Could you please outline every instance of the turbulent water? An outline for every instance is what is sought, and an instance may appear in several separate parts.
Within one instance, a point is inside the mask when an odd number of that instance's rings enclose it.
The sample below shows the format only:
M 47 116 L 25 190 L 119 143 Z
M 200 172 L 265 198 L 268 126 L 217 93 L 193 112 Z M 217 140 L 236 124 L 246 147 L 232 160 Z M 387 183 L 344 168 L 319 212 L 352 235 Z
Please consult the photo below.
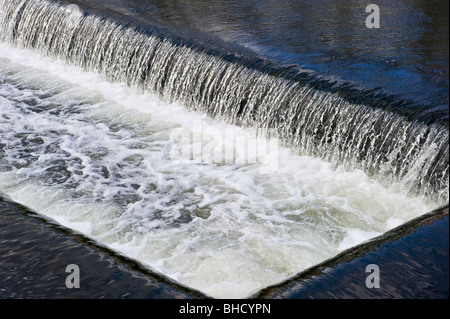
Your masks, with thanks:
M 268 285 L 278 282 L 326 259 L 349 247 L 389 230 L 448 201 L 448 129 L 438 122 L 428 122 L 410 115 L 408 119 L 390 109 L 349 101 L 335 90 L 323 90 L 307 76 L 298 75 L 291 79 L 288 72 L 272 68 L 267 72 L 257 63 L 235 55 L 218 55 L 97 16 L 45 1 L 18 1 L 0 0 L 0 133 L 0 191 L 46 215 L 144 263 L 184 284 L 201 290 L 215 297 L 244 297 Z

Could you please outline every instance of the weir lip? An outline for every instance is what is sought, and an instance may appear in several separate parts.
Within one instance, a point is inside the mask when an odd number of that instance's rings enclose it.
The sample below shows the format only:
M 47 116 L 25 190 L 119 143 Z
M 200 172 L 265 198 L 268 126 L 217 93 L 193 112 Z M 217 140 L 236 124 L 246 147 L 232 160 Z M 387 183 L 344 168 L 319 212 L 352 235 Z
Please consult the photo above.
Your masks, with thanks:
M 53 220 L 12 201 L 0 194 L 0 242 L 10 241 L 7 250 L 15 252 L 6 254 L 4 249 L 0 250 L 2 257 L 2 272 L 15 267 L 7 277 L 0 276 L 1 298 L 49 299 L 72 298 L 95 299 L 101 298 L 114 299 L 202 299 L 211 297 L 189 287 L 184 286 L 161 274 L 152 271 L 135 260 L 129 258 L 73 230 L 60 225 Z M 431 231 L 440 230 L 448 232 L 448 218 L 449 210 L 446 206 L 412 220 L 378 237 L 351 248 L 280 283 L 263 289 L 247 298 L 252 299 L 345 298 L 448 298 L 448 271 L 424 273 L 424 269 L 440 269 L 449 265 L 435 264 L 436 258 L 430 254 L 446 252 L 448 261 L 448 242 L 433 241 L 427 253 L 420 255 L 420 261 L 412 265 L 408 261 L 408 257 L 418 257 L 410 255 L 410 245 L 422 246 L 429 243 L 423 240 Z M 392 268 L 382 274 L 383 278 L 390 278 L 377 291 L 364 288 L 364 267 L 366 262 L 378 262 L 381 267 L 392 262 L 398 268 Z M 82 280 L 89 277 L 90 281 L 82 281 L 83 289 L 66 289 L 63 285 L 66 275 L 64 271 L 67 264 L 77 262 L 83 270 Z M 426 280 L 441 284 L 437 287 L 432 286 L 414 290 L 410 286 L 414 286 L 426 275 Z M 390 260 L 388 250 L 400 252 Z M 349 287 L 340 286 L 343 280 L 347 280 Z M 350 280 L 363 280 L 359 284 Z M 404 278 L 397 275 L 406 272 Z M 409 280 L 409 287 L 405 282 L 405 278 Z M 16 232 L 20 228 L 24 232 Z M 25 277 L 32 279 L 20 280 Z
M 262 289 L 250 298 L 292 298 L 296 299 L 309 298 L 317 299 L 328 298 L 424 298 L 439 299 L 448 298 L 448 239 L 449 207 L 448 205 L 418 217 L 366 242 L 351 248 L 280 283 Z M 367 289 L 364 284 L 368 274 L 364 270 L 368 264 L 376 264 L 380 269 L 380 275 L 383 281 L 379 289 Z M 415 261 L 410 263 L 408 257 Z M 430 254 L 423 252 L 428 250 Z M 437 264 L 438 260 L 443 264 Z
M 95 241 L 72 229 L 66 228 L 47 216 L 42 215 L 12 200 L 0 192 L 0 275 L 0 299 L 57 299 L 66 298 L 97 299 L 101 298 L 116 299 L 197 299 L 211 298 L 201 292 L 181 284 L 144 266 L 137 261 L 129 258 Z M 67 289 L 64 284 L 67 274 L 65 270 L 68 264 L 77 264 L 81 269 L 80 289 Z

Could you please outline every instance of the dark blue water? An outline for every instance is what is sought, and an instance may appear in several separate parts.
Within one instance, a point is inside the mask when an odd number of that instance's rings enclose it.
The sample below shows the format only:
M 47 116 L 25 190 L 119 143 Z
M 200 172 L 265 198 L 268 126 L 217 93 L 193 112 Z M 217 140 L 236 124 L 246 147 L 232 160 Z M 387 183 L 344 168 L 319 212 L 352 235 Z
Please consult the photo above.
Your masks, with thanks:
M 179 299 L 204 298 L 203 294 L 178 285 L 157 274 L 153 273 L 132 261 L 117 255 L 104 247 L 99 246 L 82 236 L 60 226 L 49 219 L 37 214 L 18 204 L 3 198 L 0 193 L 0 299 L 135 299 Z M 65 284 L 66 278 L 69 274 L 64 271 L 69 264 L 77 264 L 80 268 L 80 289 L 68 289 Z
M 363 245 L 300 274 L 294 278 L 275 286 L 264 289 L 254 297 L 261 298 L 308 299 L 357 299 L 448 299 L 449 295 L 448 255 L 449 245 L 448 231 L 449 227 L 448 207 L 442 210 L 421 217 L 385 234 L 378 240 L 374 240 L 371 244 Z M 378 288 L 367 289 L 364 284 L 368 273 L 362 271 L 369 265 L 378 265 L 380 272 L 380 284 Z
M 449 23 L 449 2 L 436 0 L 401 0 L 397 1 L 381 0 L 376 2 L 380 9 L 380 28 L 367 29 L 365 22 L 367 15 L 365 8 L 371 2 L 358 0 L 287 0 L 275 1 L 259 0 L 239 1 L 197 0 L 193 1 L 169 0 L 102 0 L 87 1 L 82 0 L 78 3 L 97 4 L 121 13 L 176 28 L 186 34 L 198 32 L 249 48 L 262 57 L 273 58 L 283 63 L 297 65 L 334 81 L 341 81 L 369 90 L 380 90 L 418 104 L 422 104 L 431 111 L 439 110 L 444 119 L 448 122 L 449 86 L 449 69 L 448 65 L 449 43 L 448 31 Z

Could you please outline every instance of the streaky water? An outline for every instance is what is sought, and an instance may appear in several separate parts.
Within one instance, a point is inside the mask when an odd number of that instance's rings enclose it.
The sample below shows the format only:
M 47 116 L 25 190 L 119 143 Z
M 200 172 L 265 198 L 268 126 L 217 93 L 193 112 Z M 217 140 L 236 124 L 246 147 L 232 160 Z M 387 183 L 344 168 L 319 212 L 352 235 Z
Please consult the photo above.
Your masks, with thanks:
M 237 44 L 255 51 L 258 56 L 269 57 L 286 63 L 299 65 L 326 76 L 353 82 L 369 91 L 376 88 L 413 100 L 429 109 L 440 109 L 448 122 L 449 80 L 448 66 L 449 46 L 448 30 L 449 22 L 449 2 L 438 0 L 376 0 L 380 10 L 381 28 L 367 28 L 364 23 L 368 15 L 366 8 L 370 2 L 363 0 L 283 0 L 276 1 L 264 0 L 194 0 L 190 1 L 178 0 L 75 0 L 80 4 L 98 5 L 120 14 L 143 20 L 159 22 L 187 35 L 196 31 L 222 39 L 228 43 Z
M 190 109 L 203 112 L 217 119 L 251 128 L 265 129 L 276 128 L 281 140 L 301 153 L 320 157 L 328 161 L 362 169 L 371 175 L 380 175 L 385 179 L 400 183 L 410 191 L 434 197 L 439 201 L 448 201 L 448 128 L 440 122 L 424 123 L 417 109 L 408 110 L 407 114 L 401 115 L 386 101 L 378 101 L 379 105 L 372 105 L 362 98 L 363 103 L 346 99 L 342 92 L 325 89 L 327 82 L 296 79 L 307 75 L 288 76 L 293 70 L 272 70 L 268 73 L 248 65 L 253 60 L 234 61 L 228 56 L 209 54 L 203 50 L 181 43 L 175 43 L 169 38 L 107 19 L 46 1 L 11 1 L 3 0 L 2 39 L 24 48 L 35 49 L 43 54 L 60 58 L 89 70 L 105 74 L 108 79 L 138 87 L 144 91 L 154 92 L 167 102 L 180 101 Z
M 432 209 L 448 201 L 448 129 L 440 122 L 409 114 L 409 119 L 390 108 L 350 100 L 326 83 L 304 74 L 281 69 L 245 56 L 216 54 L 145 29 L 140 29 L 48 1 L 18 1 L 0 0 L 0 30 L 3 43 L 0 47 L 0 190 L 15 199 L 134 258 L 171 277 L 216 297 L 244 297 L 270 284 L 276 283 L 345 249 Z M 285 147 L 276 148 L 276 157 L 235 143 L 242 139 L 248 145 L 273 145 L 273 140 L 251 134 L 252 130 L 271 132 L 273 127 Z M 230 153 L 231 161 L 213 157 Z M 236 124 L 251 130 L 247 131 L 230 124 Z

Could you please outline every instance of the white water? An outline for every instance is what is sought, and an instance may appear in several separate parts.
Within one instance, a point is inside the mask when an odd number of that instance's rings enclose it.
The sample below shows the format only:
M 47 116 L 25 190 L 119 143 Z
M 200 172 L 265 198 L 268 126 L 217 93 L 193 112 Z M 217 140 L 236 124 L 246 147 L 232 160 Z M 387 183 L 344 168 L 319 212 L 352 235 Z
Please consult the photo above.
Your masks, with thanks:
M 217 298 L 243 298 L 268 285 L 276 283 L 324 260 L 345 249 L 384 232 L 404 222 L 431 210 L 434 206 L 419 198 L 410 198 L 393 186 L 387 187 L 369 178 L 361 170 L 347 171 L 316 158 L 295 155 L 290 150 L 279 147 L 275 155 L 257 157 L 252 149 L 236 146 L 235 140 L 246 140 L 249 145 L 254 145 L 253 135 L 236 127 L 213 121 L 201 114 L 190 112 L 176 103 L 168 105 L 149 94 L 139 94 L 124 85 L 110 83 L 100 76 L 5 44 L 0 44 L 0 186 L 0 190 L 16 200 L 131 257 L 168 276 Z M 208 147 L 226 158 L 223 163 L 208 155 L 200 158 L 197 151 L 206 140 Z M 178 150 L 189 149 L 190 135 L 193 139 L 192 154 L 177 154 Z M 217 139 L 218 131 L 234 133 L 232 137 Z M 204 139 L 199 141 L 195 131 L 201 129 L 194 123 L 201 123 Z M 260 145 L 274 145 L 272 141 L 259 140 Z
M 126 83 L 145 92 L 154 93 L 169 103 L 180 101 L 186 108 L 204 113 L 225 122 L 256 130 L 263 128 L 276 130 L 284 144 L 297 149 L 304 155 L 316 156 L 333 163 L 342 163 L 349 168 L 359 168 L 373 176 L 383 176 L 387 183 L 400 183 L 413 194 L 419 193 L 440 202 L 448 202 L 448 128 L 438 123 L 425 124 L 412 114 L 413 106 L 408 106 L 409 111 L 389 102 L 376 100 L 354 103 L 346 88 L 334 93 L 316 87 L 327 87 L 332 83 L 315 77 L 309 80 L 301 79 L 285 74 L 281 67 L 225 47 L 212 54 L 208 49 L 189 45 L 183 41 L 175 40 L 165 30 L 158 34 L 157 27 L 149 27 L 144 30 L 122 24 L 106 14 L 93 14 L 62 3 L 42 0 L 0 0 L 0 39 L 18 47 L 37 51 L 44 56 L 54 57 L 103 75 L 109 80 L 116 83 Z M 361 99 L 359 92 L 354 98 Z

